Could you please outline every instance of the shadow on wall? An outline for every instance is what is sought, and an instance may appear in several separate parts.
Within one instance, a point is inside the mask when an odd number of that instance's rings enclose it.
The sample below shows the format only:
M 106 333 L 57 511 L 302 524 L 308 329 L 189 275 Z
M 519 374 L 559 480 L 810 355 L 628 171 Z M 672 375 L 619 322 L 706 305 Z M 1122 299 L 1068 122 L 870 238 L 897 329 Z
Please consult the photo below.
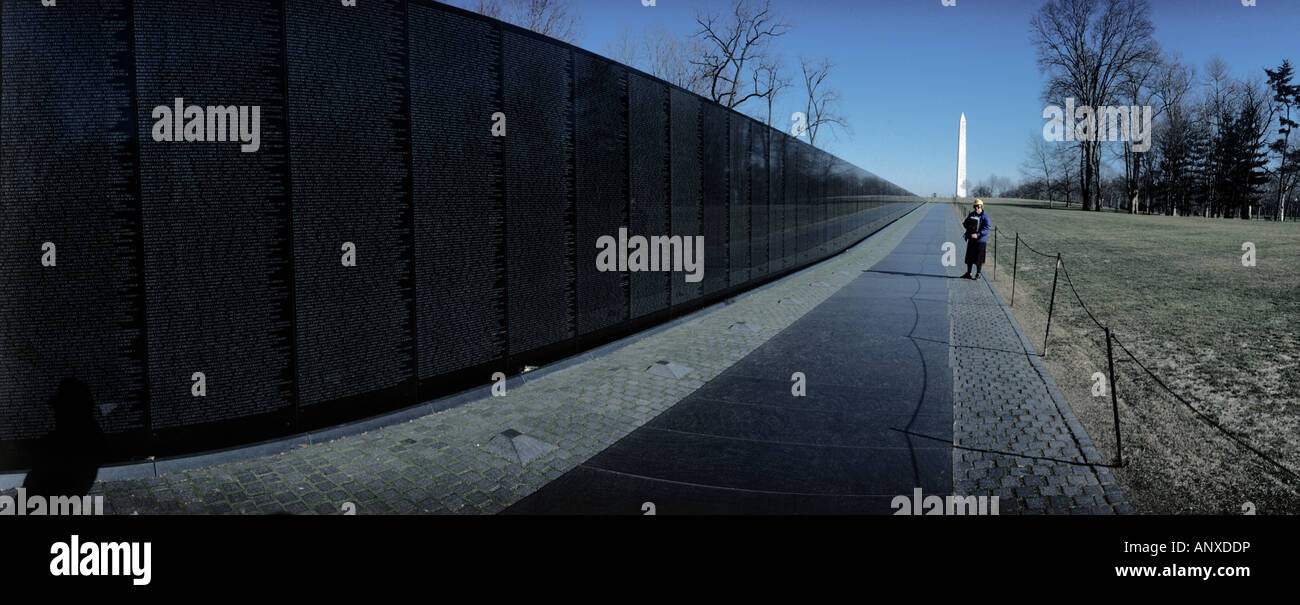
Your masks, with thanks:
M 106 440 L 93 415 L 93 402 L 89 387 L 77 378 L 70 377 L 63 380 L 48 403 L 55 413 L 55 430 L 40 441 L 36 448 L 36 456 L 23 484 L 29 495 L 54 496 L 85 496 L 92 486 L 106 457 Z

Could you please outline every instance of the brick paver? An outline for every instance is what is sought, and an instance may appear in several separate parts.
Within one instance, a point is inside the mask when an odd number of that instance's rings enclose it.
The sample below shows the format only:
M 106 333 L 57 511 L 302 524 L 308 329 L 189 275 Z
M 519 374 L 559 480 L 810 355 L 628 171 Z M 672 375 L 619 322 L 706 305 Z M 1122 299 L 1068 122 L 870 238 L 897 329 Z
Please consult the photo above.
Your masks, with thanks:
M 957 279 L 949 281 L 950 357 L 954 383 L 954 433 L 953 472 L 955 494 L 999 496 L 1001 513 L 1050 514 L 1125 514 L 1134 512 L 1050 375 L 1019 328 L 1004 301 L 985 279 L 978 281 Z M 959 219 L 954 215 L 949 232 L 950 241 L 957 243 L 959 257 L 964 250 Z M 947 269 L 954 277 L 966 271 L 964 265 Z

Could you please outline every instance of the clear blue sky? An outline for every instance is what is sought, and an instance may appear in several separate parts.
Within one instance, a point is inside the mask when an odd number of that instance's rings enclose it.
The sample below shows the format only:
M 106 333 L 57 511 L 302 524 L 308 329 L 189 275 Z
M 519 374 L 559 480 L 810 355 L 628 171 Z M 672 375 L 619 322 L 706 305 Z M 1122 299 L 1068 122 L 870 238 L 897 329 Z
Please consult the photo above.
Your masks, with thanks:
M 1030 17 L 1042 3 L 1032 0 L 957 0 L 957 7 L 943 7 L 940 0 L 773 0 L 773 5 L 795 28 L 777 43 L 795 77 L 799 55 L 832 57 L 839 65 L 832 82 L 841 92 L 852 132 L 818 145 L 919 195 L 948 194 L 954 189 L 957 123 L 963 111 L 968 120 L 968 173 L 972 185 L 995 173 L 1018 182 L 1029 136 L 1041 136 L 1043 103 L 1040 99 L 1042 81 L 1027 29 Z M 1243 7 L 1240 0 L 1150 0 L 1156 39 L 1165 49 L 1177 51 L 1200 72 L 1207 58 L 1218 53 L 1232 67 L 1234 76 L 1263 75 L 1262 67 L 1275 67 L 1283 57 L 1300 64 L 1300 0 L 1257 0 L 1257 7 Z M 656 21 L 672 32 L 688 34 L 695 30 L 694 15 L 698 8 L 727 9 L 728 0 L 657 0 L 655 7 L 643 7 L 640 0 L 573 0 L 582 21 L 580 46 L 599 53 L 622 27 L 637 31 Z M 776 115 L 789 116 L 799 103 L 792 93 L 778 103 Z

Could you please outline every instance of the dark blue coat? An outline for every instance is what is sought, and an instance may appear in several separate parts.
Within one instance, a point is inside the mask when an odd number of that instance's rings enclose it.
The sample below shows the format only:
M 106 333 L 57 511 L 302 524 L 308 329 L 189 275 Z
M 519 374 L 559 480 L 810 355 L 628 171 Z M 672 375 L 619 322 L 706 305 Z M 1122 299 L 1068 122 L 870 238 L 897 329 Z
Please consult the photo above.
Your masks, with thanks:
M 980 237 L 974 241 L 981 243 L 987 243 L 989 234 L 991 227 L 991 223 L 986 210 L 981 214 L 977 214 L 973 211 L 968 214 L 964 223 L 969 224 L 973 218 L 978 221 L 974 230 L 968 228 L 966 232 L 966 242 L 973 241 L 968 237 L 972 233 L 979 233 Z

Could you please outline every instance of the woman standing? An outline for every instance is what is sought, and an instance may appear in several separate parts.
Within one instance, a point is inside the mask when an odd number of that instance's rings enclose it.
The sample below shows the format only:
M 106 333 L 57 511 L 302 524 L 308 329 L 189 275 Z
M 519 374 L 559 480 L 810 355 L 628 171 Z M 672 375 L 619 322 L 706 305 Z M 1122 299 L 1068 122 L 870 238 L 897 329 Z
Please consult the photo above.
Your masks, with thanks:
M 967 245 L 965 260 L 967 267 L 966 273 L 961 277 L 968 279 L 979 279 L 986 256 L 987 238 L 992 224 L 984 211 L 982 200 L 977 198 L 972 211 L 966 218 L 963 223 Z M 971 274 L 972 264 L 975 268 L 975 276 Z

